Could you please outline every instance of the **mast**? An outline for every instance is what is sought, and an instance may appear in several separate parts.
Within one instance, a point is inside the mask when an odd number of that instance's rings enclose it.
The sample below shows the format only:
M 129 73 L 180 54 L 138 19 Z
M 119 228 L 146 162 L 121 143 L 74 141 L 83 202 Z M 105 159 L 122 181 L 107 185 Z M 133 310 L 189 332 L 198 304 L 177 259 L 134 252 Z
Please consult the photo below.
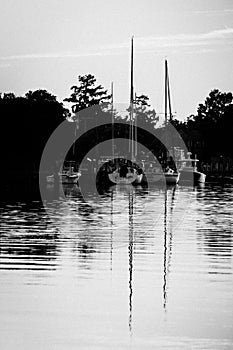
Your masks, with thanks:
M 130 104 L 133 103 L 134 92 L 133 85 L 133 41 L 134 37 L 132 35 L 131 42 L 131 71 L 130 86 Z
M 131 66 L 130 85 L 130 127 L 129 134 L 130 132 L 129 143 L 129 150 L 131 154 L 131 159 L 133 162 L 134 158 L 134 136 L 133 119 L 133 115 L 134 101 L 134 97 L 133 78 L 133 41 L 134 37 L 132 35 L 131 42 Z
M 113 105 L 113 81 L 111 84 L 111 110 L 112 126 L 112 158 L 114 161 L 114 120 Z
M 171 100 L 170 87 L 169 80 L 168 67 L 167 60 L 165 61 L 166 67 L 166 77 L 167 95 L 169 111 L 169 122 L 171 122 L 173 118 L 171 104 Z M 170 148 L 172 148 L 173 158 L 174 160 L 175 158 L 175 153 L 174 148 L 173 141 L 174 140 L 170 139 Z M 168 119 L 166 122 L 166 128 L 167 130 L 167 127 Z M 166 143 L 168 140 L 168 136 L 166 136 Z M 172 135 L 172 133 L 170 136 L 171 139 Z M 166 135 L 168 134 L 166 130 Z
M 167 125 L 167 108 L 168 92 L 168 86 L 167 81 L 168 83 L 167 70 L 167 60 L 165 60 L 165 128 Z
M 135 113 L 134 127 L 135 129 L 135 161 L 137 157 L 137 124 L 136 111 Z M 135 93 L 135 103 L 134 101 L 135 105 L 135 112 L 136 110 L 136 103 L 137 99 L 136 101 L 137 96 L 136 95 L 136 91 Z
M 167 147 L 168 143 L 167 126 L 168 122 L 167 113 L 167 109 L 168 93 L 168 83 L 167 85 L 168 79 L 168 75 L 167 60 L 165 60 L 165 108 L 164 106 L 165 110 L 165 145 L 166 149 L 165 156 L 165 161 L 167 162 L 168 155 L 168 151 Z
M 169 107 L 169 123 L 172 119 L 171 101 L 170 90 L 169 82 L 168 65 L 167 60 L 165 60 L 165 139 L 166 153 L 165 157 L 167 162 L 168 154 L 169 154 L 168 147 L 168 109 Z
M 172 119 L 172 115 L 171 104 L 170 87 L 169 80 L 168 70 L 167 72 L 167 85 L 168 95 L 169 111 L 169 121 L 173 120 Z

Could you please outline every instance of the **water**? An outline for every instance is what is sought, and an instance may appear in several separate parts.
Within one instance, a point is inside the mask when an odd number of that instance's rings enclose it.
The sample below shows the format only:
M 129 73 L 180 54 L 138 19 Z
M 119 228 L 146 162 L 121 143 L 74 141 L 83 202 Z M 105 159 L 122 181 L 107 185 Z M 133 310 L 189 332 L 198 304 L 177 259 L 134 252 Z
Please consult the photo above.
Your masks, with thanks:
M 57 349 L 212 349 L 233 349 L 233 266 L 232 262 L 233 232 L 233 186 L 207 185 L 203 187 L 189 187 L 153 188 L 149 191 L 143 188 L 115 187 L 97 197 L 88 192 L 84 201 L 77 186 L 65 188 L 66 201 L 59 192 L 54 200 L 50 198 L 55 191 L 53 187 L 47 189 L 48 197 L 43 206 L 40 200 L 24 200 L 5 198 L 0 207 L 1 226 L 0 245 L 0 348 L 5 350 L 12 349 Z

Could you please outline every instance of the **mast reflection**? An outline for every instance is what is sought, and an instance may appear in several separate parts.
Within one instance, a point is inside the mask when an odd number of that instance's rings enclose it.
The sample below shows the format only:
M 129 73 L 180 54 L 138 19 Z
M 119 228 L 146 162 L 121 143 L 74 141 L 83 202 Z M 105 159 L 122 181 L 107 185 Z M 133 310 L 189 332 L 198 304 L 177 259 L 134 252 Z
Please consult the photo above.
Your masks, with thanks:
M 172 190 L 172 194 L 170 212 L 170 217 L 169 217 L 168 210 L 168 190 L 167 186 L 165 189 L 164 196 L 164 257 L 163 274 L 164 272 L 163 279 L 163 307 L 166 313 L 167 309 L 167 305 L 168 287 L 168 277 L 170 270 L 171 263 L 172 249 L 172 240 L 173 236 L 172 231 L 172 216 L 174 207 L 175 197 L 176 185 Z M 169 221 L 170 225 L 168 227 L 168 216 L 170 220 Z
M 133 289 L 132 285 L 133 271 L 133 235 L 133 208 L 134 202 L 133 193 L 134 192 L 130 191 L 129 196 L 129 243 L 128 247 L 129 261 L 129 329 L 131 334 L 132 332 L 132 305 Z
M 111 192 L 111 207 L 110 211 L 111 215 L 110 213 L 111 222 L 110 237 L 110 269 L 112 272 L 112 266 L 113 250 L 113 198 L 114 200 L 113 193 L 113 189 Z

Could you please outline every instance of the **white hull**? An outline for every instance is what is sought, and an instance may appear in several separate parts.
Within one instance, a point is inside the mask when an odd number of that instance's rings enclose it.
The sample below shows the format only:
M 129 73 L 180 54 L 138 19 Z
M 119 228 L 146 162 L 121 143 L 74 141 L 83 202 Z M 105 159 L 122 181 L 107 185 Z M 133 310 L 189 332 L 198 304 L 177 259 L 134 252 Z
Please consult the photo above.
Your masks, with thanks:
M 185 169 L 180 171 L 180 181 L 183 182 L 188 182 L 201 183 L 205 183 L 206 177 L 206 175 L 205 174 L 192 169 L 189 170 Z
M 75 173 L 71 174 L 60 174 L 58 175 L 59 183 L 66 184 L 76 184 L 81 175 L 80 173 Z M 50 175 L 46 177 L 48 183 L 54 183 L 55 181 L 54 175 Z
M 136 178 L 134 182 L 132 183 L 136 185 L 138 184 L 141 184 L 143 178 L 143 174 L 136 174 Z
M 135 182 L 137 180 L 139 180 L 138 176 L 140 176 L 140 175 L 128 173 L 126 176 L 127 177 L 120 177 L 119 172 L 114 172 L 110 174 L 108 174 L 108 176 L 110 181 L 115 184 L 131 184 Z M 142 175 L 141 178 L 142 180 Z
M 198 171 L 196 165 L 198 161 L 199 160 L 195 158 L 191 159 L 190 155 L 192 154 L 189 152 L 188 153 L 188 158 L 186 159 L 182 159 L 180 160 L 181 164 L 180 175 L 180 181 L 183 182 L 201 183 L 205 183 L 206 177 L 207 176 L 203 173 Z
M 180 174 L 181 173 L 172 173 L 174 174 L 169 173 L 165 173 L 165 177 L 167 185 L 168 184 L 177 184 L 179 182 Z

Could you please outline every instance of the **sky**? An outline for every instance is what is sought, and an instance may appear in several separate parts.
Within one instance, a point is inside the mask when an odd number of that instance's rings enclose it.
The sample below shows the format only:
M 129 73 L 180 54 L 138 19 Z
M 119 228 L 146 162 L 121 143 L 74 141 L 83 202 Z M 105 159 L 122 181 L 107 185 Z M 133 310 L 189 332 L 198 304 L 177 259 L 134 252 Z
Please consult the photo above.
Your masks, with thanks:
M 0 92 L 13 92 L 17 95 L 24 95 L 28 90 L 44 89 L 57 96 L 60 102 L 71 94 L 70 87 L 77 84 L 77 75 L 94 74 L 98 83 L 110 90 L 111 82 L 114 82 L 114 103 L 124 103 L 129 101 L 130 77 L 130 43 L 132 35 L 134 36 L 134 86 L 136 93 L 149 95 L 151 105 L 161 117 L 164 110 L 164 60 L 168 60 L 172 110 L 176 118 L 183 120 L 190 115 L 195 113 L 199 103 L 203 103 L 210 91 L 216 88 L 223 92 L 233 91 L 233 0 L 133 0 L 84 0 L 0 0 Z

